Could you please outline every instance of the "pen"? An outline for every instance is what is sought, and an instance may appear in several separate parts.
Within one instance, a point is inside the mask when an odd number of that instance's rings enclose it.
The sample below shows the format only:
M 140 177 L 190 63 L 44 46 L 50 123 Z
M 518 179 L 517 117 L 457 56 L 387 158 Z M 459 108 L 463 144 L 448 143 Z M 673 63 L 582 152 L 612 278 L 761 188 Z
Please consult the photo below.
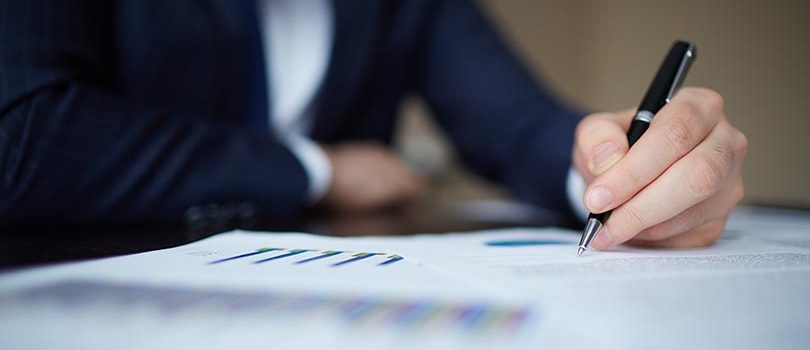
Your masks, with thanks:
M 683 81 L 691 64 L 696 57 L 696 46 L 689 42 L 678 40 L 673 44 L 658 71 L 640 105 L 627 134 L 628 141 L 630 148 L 645 133 L 657 112 L 669 101 Z M 593 239 L 611 215 L 612 210 L 597 214 L 590 213 L 577 250 L 577 255 L 581 256 L 587 249 Z

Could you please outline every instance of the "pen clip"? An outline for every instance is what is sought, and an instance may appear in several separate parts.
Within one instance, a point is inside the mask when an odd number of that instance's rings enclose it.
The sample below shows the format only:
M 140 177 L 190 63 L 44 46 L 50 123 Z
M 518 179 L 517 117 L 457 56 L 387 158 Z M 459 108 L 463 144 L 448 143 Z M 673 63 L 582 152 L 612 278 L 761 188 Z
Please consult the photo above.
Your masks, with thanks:
M 694 44 L 689 44 L 689 46 L 685 52 L 680 64 L 678 70 L 668 93 L 665 99 L 666 103 L 669 103 L 674 94 L 675 94 L 682 83 L 691 64 L 694 60 L 696 55 L 696 48 Z

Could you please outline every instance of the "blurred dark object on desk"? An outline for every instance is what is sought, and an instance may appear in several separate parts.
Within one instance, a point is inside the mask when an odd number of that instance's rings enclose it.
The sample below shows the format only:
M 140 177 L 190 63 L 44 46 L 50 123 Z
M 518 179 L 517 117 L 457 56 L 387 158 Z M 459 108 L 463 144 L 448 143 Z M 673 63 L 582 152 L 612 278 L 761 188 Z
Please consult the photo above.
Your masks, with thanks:
M 518 226 L 558 226 L 575 228 L 580 224 L 570 217 L 506 200 L 476 200 L 450 201 L 428 198 L 408 208 L 393 208 L 385 211 L 366 214 L 342 215 L 315 212 L 302 222 L 279 225 L 260 223 L 250 227 L 236 226 L 227 221 L 208 226 L 203 229 L 155 230 L 133 229 L 70 229 L 6 230 L 0 231 L 0 270 L 47 263 L 63 262 L 136 253 L 179 246 L 219 233 L 239 228 L 266 231 L 297 231 L 336 236 L 399 235 L 433 232 L 454 232 Z

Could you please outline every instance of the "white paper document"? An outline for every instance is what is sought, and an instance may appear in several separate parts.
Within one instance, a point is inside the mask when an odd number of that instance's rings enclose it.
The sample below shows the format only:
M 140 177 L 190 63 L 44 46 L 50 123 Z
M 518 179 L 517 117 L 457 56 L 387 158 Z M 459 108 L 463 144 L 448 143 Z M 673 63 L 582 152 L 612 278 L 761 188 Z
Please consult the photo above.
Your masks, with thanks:
M 810 251 L 790 239 L 802 240 L 803 229 L 793 230 L 794 237 L 774 240 L 739 229 L 727 233 L 713 247 L 685 250 L 659 250 L 622 247 L 608 252 L 593 251 L 580 258 L 575 255 L 579 232 L 554 229 L 515 229 L 398 237 L 337 238 L 293 233 L 229 232 L 181 247 L 121 257 L 28 270 L 0 276 L 0 349 L 243 348 L 417 349 L 490 348 L 516 349 L 601 348 L 643 349 L 728 348 L 806 348 L 810 340 Z

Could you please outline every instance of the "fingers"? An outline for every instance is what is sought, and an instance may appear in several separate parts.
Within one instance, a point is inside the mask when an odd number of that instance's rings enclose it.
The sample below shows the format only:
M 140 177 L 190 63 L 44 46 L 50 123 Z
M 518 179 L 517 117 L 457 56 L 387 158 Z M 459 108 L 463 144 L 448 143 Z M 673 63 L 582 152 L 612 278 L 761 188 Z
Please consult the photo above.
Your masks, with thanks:
M 388 154 L 380 159 L 379 158 L 380 175 L 384 177 L 381 182 L 391 193 L 389 197 L 391 202 L 408 201 L 420 197 L 426 190 L 426 185 L 424 179 L 410 170 L 405 164 L 392 154 Z
M 731 209 L 743 199 L 745 191 L 741 175 L 743 159 L 747 141 L 737 139 L 741 145 L 737 158 L 741 161 L 735 162 L 735 168 L 732 172 L 734 176 L 721 191 L 705 201 L 701 202 L 670 219 L 654 226 L 645 229 L 630 241 L 666 241 L 668 238 L 687 233 L 705 222 L 727 218 Z
M 574 157 L 580 174 L 588 181 L 601 174 L 618 162 L 627 151 L 628 145 L 626 134 L 626 128 L 629 123 L 633 112 L 629 110 L 617 114 L 607 113 L 594 114 L 583 120 L 577 127 L 576 136 L 577 143 Z
M 742 181 L 738 181 L 728 185 L 729 188 L 720 192 L 711 198 L 703 202 L 699 203 L 677 215 L 671 219 L 643 230 L 636 236 L 631 239 L 631 241 L 665 241 L 672 237 L 689 232 L 706 222 L 719 220 L 727 218 L 730 213 L 730 209 L 738 203 L 742 198 L 744 193 Z
M 649 240 L 633 239 L 627 243 L 637 246 L 665 248 L 688 248 L 709 246 L 718 239 L 722 233 L 726 223 L 726 218 L 722 218 L 701 223 L 701 224 L 691 230 L 684 233 L 659 240 Z
M 628 151 L 626 147 L 625 126 L 616 119 L 617 114 L 595 114 L 583 120 L 578 128 L 573 160 L 577 169 L 590 184 L 584 196 L 586 206 L 592 212 L 599 213 L 613 209 L 613 214 L 593 243 L 594 247 L 603 249 L 632 240 L 631 244 L 678 247 L 699 246 L 712 243 L 721 233 L 729 213 L 743 196 L 741 169 L 748 146 L 748 139 L 726 121 L 722 98 L 716 92 L 698 88 L 684 88 L 656 116 L 647 133 Z M 619 137 L 623 141 L 618 149 L 609 143 Z M 629 123 L 633 116 L 627 115 L 624 120 Z
M 413 173 L 391 152 L 378 145 L 363 145 L 355 155 L 354 169 L 357 173 L 356 186 L 349 190 L 356 194 L 365 196 L 371 207 L 386 207 L 416 197 L 421 190 L 421 183 Z
M 702 142 L 723 116 L 723 99 L 716 93 L 709 90 L 694 88 L 683 88 L 655 117 L 649 129 L 618 163 L 591 183 L 585 195 L 585 204 L 591 212 L 600 213 L 615 208 L 629 199 L 662 174 L 674 163 Z
M 326 151 L 331 163 L 333 175 L 329 190 L 323 201 L 328 207 L 341 212 L 365 212 L 376 211 L 418 199 L 425 191 L 426 185 L 423 179 L 411 171 L 398 157 L 383 146 L 370 143 L 346 143 L 331 148 Z
M 731 174 L 734 174 L 734 179 L 739 178 L 740 165 L 736 164 L 741 156 L 741 148 L 736 145 L 736 131 L 726 121 L 716 127 L 706 140 L 673 165 L 663 174 L 631 199 L 616 209 L 594 243 L 597 248 L 604 249 L 627 241 L 646 229 L 666 221 L 713 196 L 726 186 Z M 723 210 L 729 210 L 738 199 L 732 197 L 733 201 L 724 202 L 719 205 Z M 690 221 L 701 222 L 701 217 L 685 218 Z

